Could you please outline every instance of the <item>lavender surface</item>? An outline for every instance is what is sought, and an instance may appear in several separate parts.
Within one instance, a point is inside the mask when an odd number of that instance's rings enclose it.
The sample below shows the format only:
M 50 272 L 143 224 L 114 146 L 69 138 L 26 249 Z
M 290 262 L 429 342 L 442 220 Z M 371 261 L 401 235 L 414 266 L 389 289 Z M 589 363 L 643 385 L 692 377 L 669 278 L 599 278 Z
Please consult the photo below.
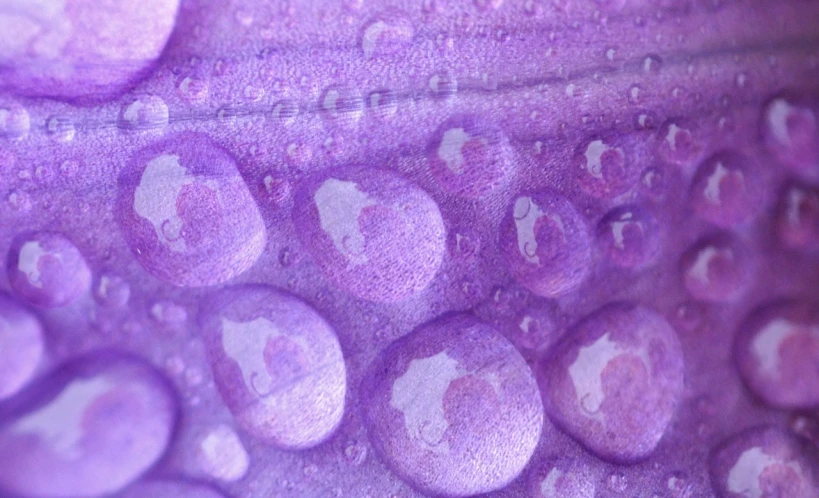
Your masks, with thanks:
M 814 498 L 819 494 L 819 5 L 812 0 L 304 0 L 145 0 L 0 0 L 0 249 L 6 267 L 0 279 L 0 497 L 396 498 L 480 495 L 493 498 Z

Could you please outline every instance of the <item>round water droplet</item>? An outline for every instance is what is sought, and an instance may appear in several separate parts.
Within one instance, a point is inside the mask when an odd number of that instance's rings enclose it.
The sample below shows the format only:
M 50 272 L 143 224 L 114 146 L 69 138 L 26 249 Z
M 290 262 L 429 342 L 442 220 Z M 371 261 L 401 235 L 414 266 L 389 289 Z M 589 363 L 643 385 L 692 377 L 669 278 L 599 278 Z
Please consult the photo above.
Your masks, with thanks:
M 177 402 L 167 382 L 154 368 L 137 358 L 106 351 L 86 355 L 72 360 L 16 397 L 0 422 L 0 488 L 10 493 L 37 497 L 96 496 L 114 493 L 125 487 L 154 465 L 163 454 L 170 441 L 177 416 Z
M 765 304 L 754 310 L 740 327 L 735 347 L 735 357 L 742 377 L 754 393 L 770 405 L 785 409 L 810 409 L 819 407 L 819 371 L 816 367 L 819 363 L 819 307 L 816 303 L 790 300 Z
M 250 461 L 247 451 L 236 433 L 230 426 L 222 424 L 207 430 L 205 434 L 198 440 L 196 458 L 199 469 L 210 477 L 221 481 L 232 482 L 242 479 L 247 473 Z
M 386 118 L 395 115 L 398 108 L 398 97 L 394 91 L 388 90 L 381 90 L 370 93 L 367 100 L 367 104 L 371 112 L 381 117 Z
M 446 240 L 445 227 L 437 204 L 420 188 L 394 173 L 380 169 L 360 167 L 348 167 L 321 174 L 306 182 L 296 195 L 293 220 L 302 244 L 312 255 L 327 277 L 340 287 L 361 298 L 376 301 L 398 301 L 425 289 L 437 272 L 443 258 Z
M 122 278 L 113 274 L 104 274 L 99 277 L 97 284 L 94 289 L 94 297 L 99 305 L 111 308 L 120 307 L 127 305 L 130 296 L 130 285 Z
M 301 449 L 315 446 L 324 440 L 336 429 L 343 415 L 346 390 L 346 368 L 335 332 L 313 308 L 296 298 L 271 287 L 249 285 L 228 288 L 213 295 L 206 303 L 200 322 L 205 332 L 205 344 L 217 387 L 223 400 L 245 432 L 267 444 L 286 449 Z
M 363 112 L 364 104 L 363 99 L 359 93 L 351 89 L 337 86 L 332 86 L 323 93 L 320 99 L 320 110 L 323 116 L 330 122 L 354 122 L 361 118 Z
M 691 206 L 695 213 L 705 220 L 722 227 L 729 227 L 746 221 L 753 217 L 764 204 L 762 200 L 762 190 L 756 165 L 750 158 L 736 151 L 724 150 L 712 155 L 700 165 L 693 179 L 689 195 Z
M 680 269 L 685 287 L 694 298 L 712 302 L 733 302 L 740 298 L 748 288 L 754 277 L 753 263 L 744 246 L 735 236 L 725 232 L 721 232 L 703 237 L 686 250 L 680 261 Z
M 566 198 L 554 191 L 543 191 L 535 193 L 520 195 L 512 202 L 501 225 L 500 245 L 511 273 L 520 283 L 536 294 L 546 297 L 552 297 L 568 293 L 577 288 L 587 276 L 591 262 L 591 235 L 582 217 Z
M 712 451 L 709 465 L 712 484 L 715 492 L 726 498 L 766 498 L 770 497 L 811 498 L 815 497 L 819 484 L 817 473 L 819 466 L 819 458 L 815 448 L 810 448 L 807 441 L 799 439 L 780 428 L 771 426 L 761 426 L 745 430 L 727 439 Z
M 33 377 L 43 358 L 45 346 L 45 340 L 41 324 L 33 314 L 15 302 L 7 295 L 0 293 L 0 401 L 13 396 L 25 386 Z
M 11 102 L 0 102 L 0 138 L 11 140 L 16 140 L 24 138 L 28 135 L 30 128 L 30 119 L 28 111 L 19 104 Z M 2 69 L 0 69 L 0 74 L 2 74 Z
M 4 27 L 3 51 L 0 55 L 0 89 L 32 97 L 51 97 L 83 101 L 96 101 L 108 99 L 142 77 L 160 55 L 174 27 L 180 0 L 146 0 L 138 4 L 125 2 L 108 2 L 103 9 L 98 2 L 83 1 L 36 3 L 18 0 L 13 0 L 3 12 L 2 22 Z
M 762 131 L 764 142 L 770 153 L 786 166 L 797 172 L 812 178 L 819 177 L 819 125 L 816 118 L 816 105 L 802 97 L 794 95 L 779 95 L 770 100 L 765 106 L 762 113 Z
M 596 488 L 590 467 L 579 460 L 566 457 L 549 458 L 543 463 L 538 464 L 529 476 L 529 489 L 531 498 L 595 498 Z
M 366 59 L 397 54 L 411 44 L 415 33 L 412 23 L 405 15 L 397 11 L 390 11 L 381 14 L 370 20 L 366 25 L 361 36 L 361 48 Z
M 282 100 L 277 102 L 273 105 L 272 114 L 274 119 L 289 123 L 299 114 L 299 107 L 297 103 L 291 100 Z
M 597 230 L 597 239 L 598 243 L 610 260 L 620 266 L 631 268 L 642 266 L 654 260 L 659 251 L 660 230 L 656 218 L 648 212 L 637 206 L 626 205 L 615 208 L 605 215 L 599 224 Z
M 209 85 L 207 81 L 193 76 L 182 76 L 177 81 L 177 92 L 181 97 L 190 103 L 196 104 L 205 102 L 207 100 L 209 93 Z
M 656 135 L 657 151 L 661 158 L 667 162 L 682 166 L 688 166 L 697 163 L 701 158 L 704 149 L 704 145 L 698 128 L 682 120 L 669 120 L 660 127 Z
M 427 324 L 392 344 L 375 362 L 363 383 L 361 393 L 365 398 L 365 422 L 375 449 L 391 469 L 407 483 L 426 493 L 450 496 L 468 496 L 500 489 L 516 478 L 527 464 L 540 438 L 543 422 L 543 409 L 537 386 L 531 371 L 514 346 L 493 329 L 468 316 L 460 315 Z
M 628 484 L 628 480 L 626 476 L 621 471 L 617 471 L 610 474 L 606 477 L 606 485 L 608 489 L 617 493 L 622 493 L 626 491 Z
M 147 130 L 162 130 L 168 125 L 169 119 L 169 110 L 167 105 L 161 97 L 154 95 L 146 95 L 135 98 L 131 98 L 127 104 L 123 105 L 120 111 L 117 124 L 119 128 L 126 131 Z
M 513 170 L 512 153 L 508 139 L 497 126 L 475 115 L 459 115 L 447 119 L 434 133 L 428 147 L 427 154 L 428 164 L 433 175 L 442 187 L 449 192 L 459 196 L 470 198 L 481 198 L 507 182 Z
M 171 301 L 163 300 L 155 303 L 151 306 L 150 311 L 152 318 L 158 322 L 171 326 L 183 324 L 187 319 L 187 312 L 184 307 Z
M 230 279 L 248 269 L 263 251 L 266 241 L 266 227 L 256 204 L 238 171 L 236 161 L 230 154 L 204 135 L 185 133 L 153 144 L 137 152 L 119 178 L 117 217 L 125 238 L 136 258 L 146 270 L 158 278 L 177 286 L 192 287 L 217 284 Z
M 641 168 L 641 154 L 634 140 L 628 137 L 625 138 L 596 138 L 581 146 L 576 152 L 575 161 L 578 181 L 582 189 L 588 194 L 597 198 L 608 199 L 614 198 L 626 192 L 636 184 Z
M 81 253 L 70 241 L 60 234 L 52 232 L 23 232 L 13 239 L 7 258 L 7 273 L 11 287 L 15 294 L 30 304 L 48 308 L 54 308 L 68 305 L 80 297 L 91 287 L 91 272 Z
M 63 116 L 51 116 L 46 123 L 46 131 L 55 140 L 63 142 L 68 142 L 74 139 L 76 133 L 76 129 L 74 124 L 70 118 Z
M 658 55 L 654 54 L 650 54 L 645 57 L 641 63 L 641 68 L 644 73 L 650 74 L 654 74 L 659 73 L 663 64 L 662 59 Z
M 643 459 L 653 452 L 671 421 L 683 391 L 683 356 L 681 346 L 674 330 L 663 317 L 654 311 L 640 306 L 619 303 L 605 306 L 583 319 L 552 348 L 541 364 L 546 380 L 546 405 L 552 421 L 601 458 L 618 462 L 630 462 Z
M 666 173 L 662 168 L 652 167 L 646 169 L 642 174 L 640 182 L 640 190 L 643 195 L 655 202 L 663 199 L 666 193 L 667 187 Z
M 806 251 L 814 251 L 819 250 L 819 187 L 812 186 L 792 181 L 781 193 L 776 209 L 776 229 L 782 243 L 789 248 Z
M 344 451 L 344 455 L 347 461 L 356 466 L 361 465 L 365 460 L 367 455 L 367 451 L 366 446 L 361 443 L 357 442 L 350 442 L 345 446 Z
M 195 483 L 191 483 L 180 480 L 158 480 L 153 479 L 142 481 L 128 488 L 119 498 L 226 498 L 223 494 L 207 485 Z

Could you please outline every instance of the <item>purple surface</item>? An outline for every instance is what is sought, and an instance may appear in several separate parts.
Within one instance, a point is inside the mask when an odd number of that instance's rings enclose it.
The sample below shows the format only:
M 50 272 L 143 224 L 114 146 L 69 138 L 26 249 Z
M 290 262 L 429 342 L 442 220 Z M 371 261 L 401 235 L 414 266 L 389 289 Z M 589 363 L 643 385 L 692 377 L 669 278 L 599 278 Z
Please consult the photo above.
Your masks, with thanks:
M 818 497 L 819 385 L 816 368 L 819 339 L 819 3 L 809 0 L 226 0 L 0 0 L 0 251 L 6 263 L 0 289 L 0 497 L 170 496 L 407 498 L 482 493 L 488 498 L 731 498 Z M 412 437 L 417 422 L 437 437 L 434 452 Z M 582 392 L 599 394 L 599 411 L 583 412 Z M 453 358 L 424 370 L 428 358 Z

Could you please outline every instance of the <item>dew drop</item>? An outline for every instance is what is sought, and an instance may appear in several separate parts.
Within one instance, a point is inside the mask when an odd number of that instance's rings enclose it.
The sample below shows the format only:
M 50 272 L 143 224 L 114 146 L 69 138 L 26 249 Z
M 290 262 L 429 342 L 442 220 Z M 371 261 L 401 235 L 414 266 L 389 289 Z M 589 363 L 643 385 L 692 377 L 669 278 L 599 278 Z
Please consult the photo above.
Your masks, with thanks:
M 618 207 L 606 214 L 600 222 L 597 229 L 597 239 L 598 243 L 610 260 L 620 266 L 628 268 L 640 267 L 654 260 L 659 252 L 659 225 L 655 217 L 648 212 L 636 206 L 627 205 Z
M 740 298 L 748 288 L 753 278 L 753 265 L 746 249 L 736 237 L 726 232 L 722 232 L 705 236 L 692 245 L 681 257 L 680 265 L 683 281 L 690 294 L 697 299 L 713 302 L 733 302 Z
M 70 118 L 62 116 L 51 116 L 46 123 L 46 133 L 55 140 L 62 142 L 69 142 L 74 139 L 76 132 L 74 124 Z
M 28 134 L 30 129 L 30 119 L 28 111 L 21 105 L 14 103 L 8 103 L 0 102 L 0 138 L 11 140 L 17 140 L 25 138 Z
M 161 130 L 168 126 L 169 118 L 169 110 L 167 105 L 161 97 L 154 95 L 145 95 L 131 99 L 128 103 L 123 105 L 118 116 L 117 126 L 122 130 L 126 131 L 149 130 Z

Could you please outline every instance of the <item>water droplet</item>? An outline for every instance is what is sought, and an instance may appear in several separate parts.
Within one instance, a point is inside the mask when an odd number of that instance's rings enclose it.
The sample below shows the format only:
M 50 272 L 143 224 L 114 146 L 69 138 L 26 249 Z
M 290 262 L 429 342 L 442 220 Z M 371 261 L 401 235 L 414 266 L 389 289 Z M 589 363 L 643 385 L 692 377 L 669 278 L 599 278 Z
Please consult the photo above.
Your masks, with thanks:
M 473 115 L 458 115 L 448 119 L 437 128 L 430 141 L 427 152 L 427 161 L 433 175 L 441 186 L 450 193 L 469 198 L 482 198 L 507 182 L 512 172 L 512 151 L 507 137 L 496 125 Z
M 606 484 L 608 488 L 612 491 L 619 493 L 625 492 L 628 486 L 628 480 L 625 474 L 619 471 L 609 474 L 606 478 Z
M 684 166 L 692 165 L 701 159 L 705 147 L 699 129 L 688 123 L 680 120 L 668 120 L 659 129 L 656 136 L 657 151 L 661 158 L 669 163 Z
M 629 101 L 633 104 L 639 104 L 643 103 L 644 98 L 643 97 L 644 92 L 643 88 L 639 85 L 633 85 L 629 88 L 628 97 Z
M 335 332 L 313 308 L 295 297 L 269 287 L 254 285 L 228 287 L 213 295 L 204 307 L 201 323 L 206 337 L 205 342 L 216 385 L 225 403 L 243 429 L 250 435 L 278 448 L 301 449 L 312 447 L 323 441 L 336 429 L 343 415 L 346 390 L 346 368 Z
M 667 186 L 666 183 L 665 172 L 661 169 L 656 167 L 646 168 L 641 177 L 640 184 L 641 193 L 653 201 L 658 201 L 663 199 L 665 195 Z
M 389 467 L 411 485 L 428 494 L 454 496 L 469 496 L 500 489 L 519 475 L 531 458 L 541 434 L 543 419 L 543 410 L 536 382 L 527 364 L 511 343 L 490 327 L 469 316 L 459 315 L 424 325 L 387 348 L 371 367 L 362 387 L 365 423 L 376 450 Z M 418 396 L 424 396 L 426 403 L 417 403 Z
M 753 217 L 765 203 L 761 201 L 763 193 L 757 165 L 751 158 L 732 150 L 723 150 L 712 155 L 700 165 L 693 179 L 689 195 L 690 202 L 694 212 L 702 218 L 721 227 L 729 227 L 746 221 Z
M 351 464 L 357 466 L 361 465 L 365 461 L 367 454 L 367 448 L 362 443 L 353 441 L 347 444 L 344 449 L 344 455 L 346 460 Z
M 45 348 L 45 338 L 41 324 L 34 314 L 18 304 L 6 294 L 0 292 L 0 364 L 4 366 L 0 370 L 0 401 L 16 394 L 28 384 L 34 376 L 43 359 Z
M 234 482 L 243 478 L 247 473 L 250 461 L 247 451 L 236 433 L 230 426 L 222 424 L 208 429 L 204 435 L 199 438 L 197 446 L 196 460 L 200 470 L 213 479 L 228 482 Z
M 670 498 L 694 498 L 694 488 L 693 484 L 689 483 L 684 475 L 680 473 L 673 473 L 666 481 L 668 489 L 670 493 Z
M 193 76 L 183 76 L 178 79 L 177 84 L 177 91 L 181 97 L 190 103 L 202 103 L 207 100 L 209 93 L 209 85 L 207 81 Z
M 368 107 L 374 114 L 383 117 L 391 117 L 396 113 L 398 106 L 398 98 L 395 92 L 388 90 L 381 90 L 370 93 L 367 101 Z
M 806 251 L 814 251 L 819 249 L 819 188 L 798 182 L 791 182 L 781 192 L 776 209 L 776 226 L 779 237 L 785 246 L 794 249 Z
M 150 311 L 152 318 L 158 322 L 172 326 L 176 326 L 184 323 L 187 319 L 187 312 L 184 307 L 171 301 L 163 300 L 155 303 L 151 306 Z
M 575 154 L 576 174 L 581 188 L 588 194 L 598 198 L 609 199 L 617 197 L 625 193 L 636 184 L 639 174 L 639 161 L 636 142 L 630 137 L 622 138 L 596 138 L 581 146 Z
M 535 294 L 546 297 L 552 297 L 565 294 L 577 288 L 587 276 L 591 262 L 591 237 L 586 223 L 571 203 L 559 193 L 551 191 L 543 191 L 531 194 L 518 196 L 509 207 L 501 227 L 501 249 L 511 272 L 519 282 Z
M 164 453 L 171 439 L 177 415 L 177 405 L 173 392 L 159 372 L 140 359 L 110 352 L 98 352 L 73 359 L 27 389 L 13 413 L 0 423 L 0 487 L 15 494 L 50 497 L 63 496 L 96 496 L 113 494 L 130 484 L 154 465 Z M 43 469 L 48 469 L 49 479 L 43 479 Z
M 605 215 L 599 224 L 597 230 L 597 239 L 598 243 L 610 260 L 616 264 L 628 268 L 640 267 L 653 261 L 659 252 L 659 225 L 655 217 L 648 212 L 636 206 L 627 205 L 615 208 Z
M 662 67 L 662 59 L 658 55 L 654 54 L 650 54 L 644 58 L 641 64 L 642 72 L 647 73 L 654 74 L 659 73 Z
M 771 426 L 758 426 L 743 431 L 728 438 L 713 450 L 709 463 L 712 484 L 716 493 L 722 496 L 776 497 L 811 498 L 819 485 L 814 473 L 817 463 L 815 456 L 811 456 L 804 442 L 780 428 Z
M 268 196 L 273 203 L 280 206 L 286 203 L 290 198 L 292 191 L 292 183 L 286 179 L 269 174 L 263 178 L 263 184 Z
M 366 24 L 361 36 L 361 47 L 365 58 L 370 59 L 374 57 L 379 57 L 395 55 L 399 53 L 412 43 L 415 31 L 411 21 L 403 14 L 397 11 L 388 11 L 377 16 Z
M 7 199 L 8 204 L 11 209 L 19 213 L 27 212 L 31 210 L 32 206 L 32 202 L 29 194 L 22 190 L 18 189 L 14 189 L 9 192 Z
M 583 319 L 554 346 L 541 364 L 547 388 L 545 394 L 549 400 L 545 403 L 554 422 L 599 457 L 616 462 L 626 462 L 643 459 L 653 452 L 668 427 L 683 393 L 683 353 L 675 332 L 663 317 L 651 309 L 624 303 L 606 305 Z
M 17 235 L 12 242 L 7 261 L 7 272 L 10 285 L 15 294 L 30 304 L 48 308 L 54 308 L 67 305 L 76 300 L 89 289 L 91 281 L 91 272 L 84 258 L 74 244 L 60 234 L 53 232 L 24 232 Z
M 299 112 L 299 108 L 297 103 L 291 100 L 281 100 L 274 104 L 272 110 L 272 115 L 274 119 L 288 123 L 292 122 Z
M 549 458 L 546 462 L 537 465 L 534 471 L 530 473 L 529 481 L 530 497 L 535 498 L 594 498 L 596 490 L 595 480 L 588 465 L 578 459 L 573 459 L 565 457 Z
M 796 95 L 781 95 L 774 98 L 765 105 L 762 115 L 762 130 L 764 142 L 770 153 L 786 166 L 796 172 L 815 179 L 819 176 L 819 127 L 816 121 L 816 112 L 813 106 L 806 102 L 806 98 Z
M 126 131 L 147 130 L 162 130 L 168 125 L 169 119 L 169 110 L 167 105 L 161 97 L 154 95 L 145 95 L 134 98 L 131 98 L 129 102 L 123 105 L 118 116 L 117 126 L 122 130 Z
M 742 377 L 753 392 L 763 400 L 774 407 L 785 409 L 811 409 L 819 404 L 819 392 L 816 388 L 819 383 L 819 373 L 815 367 L 819 362 L 819 307 L 814 303 L 803 301 L 789 300 L 764 304 L 752 311 L 739 328 L 739 333 L 735 348 L 735 355 Z
M 735 302 L 747 289 L 753 278 L 753 265 L 746 249 L 735 236 L 725 232 L 721 232 L 703 237 L 690 247 L 681 257 L 680 265 L 683 281 L 690 294 L 697 299 L 713 302 Z
M 156 277 L 178 286 L 193 287 L 216 284 L 230 279 L 248 269 L 263 251 L 266 241 L 266 228 L 258 208 L 237 168 L 235 158 L 206 136 L 193 133 L 184 133 L 155 143 L 135 153 L 120 176 L 117 210 L 117 219 L 130 248 L 143 267 Z
M 458 87 L 457 80 L 451 74 L 445 73 L 439 73 L 441 74 L 436 74 L 430 77 L 428 85 L 434 97 L 438 99 L 447 99 L 452 97 L 457 93 Z
M 320 108 L 323 116 L 328 120 L 332 122 L 355 122 L 362 116 L 364 104 L 363 100 L 359 93 L 346 87 L 333 86 L 324 91 L 320 100 Z
M 397 301 L 419 292 L 426 288 L 437 272 L 443 258 L 446 236 L 445 228 L 438 206 L 423 190 L 397 174 L 384 170 L 360 167 L 347 167 L 320 174 L 307 181 L 295 196 L 293 219 L 303 246 L 309 251 L 326 276 L 340 287 L 361 298 L 376 301 Z
M 28 134 L 30 129 L 30 119 L 28 111 L 20 105 L 15 103 L 0 102 L 0 138 L 11 140 L 17 140 L 25 138 Z
M 124 279 L 116 275 L 107 273 L 100 276 L 94 291 L 94 298 L 100 305 L 111 308 L 126 306 L 130 297 L 130 286 Z
M 70 118 L 63 116 L 51 116 L 46 123 L 46 132 L 55 140 L 63 142 L 68 142 L 74 139 L 76 132 L 74 124 Z
M 71 160 L 68 160 L 61 163 L 60 167 L 60 171 L 64 176 L 68 177 L 72 177 L 78 172 L 79 168 L 79 162 Z
M 261 87 L 250 85 L 246 85 L 243 91 L 243 95 L 245 100 L 251 102 L 257 102 L 261 100 L 265 95 L 265 89 Z

